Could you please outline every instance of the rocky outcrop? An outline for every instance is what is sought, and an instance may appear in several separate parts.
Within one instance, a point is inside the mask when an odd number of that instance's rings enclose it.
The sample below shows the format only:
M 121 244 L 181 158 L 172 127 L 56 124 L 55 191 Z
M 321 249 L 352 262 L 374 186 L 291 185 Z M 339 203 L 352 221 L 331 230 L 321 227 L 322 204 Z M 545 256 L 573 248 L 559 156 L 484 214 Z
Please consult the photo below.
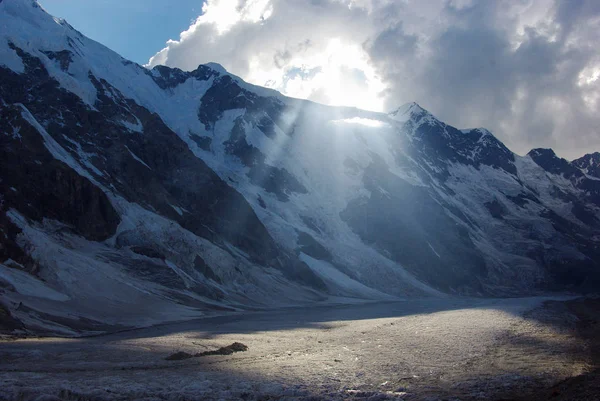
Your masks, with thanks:
M 12 208 L 28 218 L 39 221 L 45 218 L 57 220 L 72 228 L 76 233 L 90 240 L 104 240 L 114 234 L 120 219 L 105 193 L 88 179 L 78 174 L 63 162 L 58 160 L 47 150 L 42 137 L 36 128 L 21 115 L 26 112 L 24 108 L 17 106 L 0 106 L 0 130 L 14 134 L 0 136 L 0 169 L 3 173 L 0 187 L 3 203 L 2 208 L 3 214 Z
M 44 129 L 49 137 L 64 149 L 98 185 L 115 190 L 128 201 L 149 207 L 194 233 L 218 244 L 230 243 L 248 253 L 255 262 L 280 269 L 311 284 L 319 281 L 308 268 L 303 274 L 299 263 L 291 266 L 280 262 L 288 256 L 279 248 L 246 200 L 189 150 L 187 145 L 158 116 L 125 96 L 108 82 L 88 74 L 98 94 L 93 110 L 73 94 L 64 90 L 50 75 L 41 61 L 13 45 L 30 74 L 18 74 L 0 67 L 3 83 L 0 93 L 6 103 L 20 104 L 3 108 L 4 132 L 20 131 L 18 136 L 5 135 L 1 138 L 11 144 L 3 147 L 3 172 L 9 173 L 2 183 L 6 208 L 14 207 L 28 217 L 37 220 L 44 218 L 55 219 L 73 227 L 77 233 L 91 240 L 103 240 L 113 235 L 120 220 L 104 192 L 96 185 L 53 156 L 47 149 L 40 131 L 18 113 L 29 113 L 37 119 L 48 122 Z M 23 87 L 33 88 L 38 96 L 25 98 L 18 90 Z M 141 131 L 132 133 L 131 124 Z

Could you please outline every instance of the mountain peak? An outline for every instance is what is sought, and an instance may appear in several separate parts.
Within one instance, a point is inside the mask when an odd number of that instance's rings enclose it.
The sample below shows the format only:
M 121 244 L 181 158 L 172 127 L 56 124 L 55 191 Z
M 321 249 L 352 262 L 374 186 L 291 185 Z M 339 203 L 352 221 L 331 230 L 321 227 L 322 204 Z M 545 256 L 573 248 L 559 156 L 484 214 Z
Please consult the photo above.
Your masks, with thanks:
M 479 132 L 483 135 L 481 136 L 494 136 L 488 129 L 481 127 L 477 128 L 474 129 L 474 130 Z
M 527 155 L 537 164 L 545 170 L 550 173 L 561 175 L 567 178 L 578 177 L 584 176 L 579 168 L 573 163 L 569 163 L 566 159 L 558 157 L 552 149 L 548 148 L 537 148 L 531 150 Z
M 491 137 L 495 138 L 495 137 L 492 133 L 492 132 L 487 129 L 482 127 L 477 127 L 479 128 L 472 128 L 460 129 L 459 131 L 463 133 L 464 134 L 468 134 L 474 132 L 476 132 L 480 134 L 482 138 L 487 137 Z
M 41 7 L 37 1 L 38 0 L 0 0 L 0 4 L 2 3 L 5 5 L 20 5 L 30 7 L 39 8 Z
M 593 176 L 600 179 L 600 152 L 595 152 L 593 153 L 587 154 L 582 157 L 572 161 L 572 164 L 576 166 L 580 169 L 585 173 L 589 175 Z
M 62 24 L 63 20 L 50 16 L 36 0 L 0 0 L 0 24 L 3 28 L 2 32 L 2 36 L 7 36 L 17 40 L 21 39 L 25 43 L 31 40 L 39 40 L 36 30 L 32 30 L 26 27 L 29 25 L 41 30 L 48 30 L 52 33 L 51 25 Z
M 395 110 L 388 114 L 393 116 L 400 115 L 398 116 L 403 115 L 409 113 L 418 113 L 426 111 L 420 106 L 420 105 L 415 102 L 409 102 L 402 105 Z
M 553 149 L 549 148 L 535 148 L 530 151 L 529 151 L 527 155 L 534 159 L 537 158 L 542 157 L 549 158 L 547 157 L 554 158 L 558 158 L 556 154 Z
M 584 160 L 588 162 L 590 164 L 594 163 L 595 164 L 599 164 L 600 162 L 600 152 L 592 152 L 594 153 L 589 153 L 573 161 L 574 162 L 582 161 Z
M 215 62 L 211 62 L 204 64 L 206 66 L 217 72 L 221 73 L 222 74 L 228 74 L 227 70 L 220 64 Z
M 411 102 L 404 104 L 395 110 L 387 114 L 392 118 L 398 121 L 404 122 L 412 118 L 419 117 L 426 115 L 430 115 L 430 113 L 415 102 Z
M 37 9 L 43 10 L 40 4 L 35 0 L 0 0 L 0 7 L 4 8 L 7 12 L 13 16 L 23 16 L 29 14 L 32 10 Z

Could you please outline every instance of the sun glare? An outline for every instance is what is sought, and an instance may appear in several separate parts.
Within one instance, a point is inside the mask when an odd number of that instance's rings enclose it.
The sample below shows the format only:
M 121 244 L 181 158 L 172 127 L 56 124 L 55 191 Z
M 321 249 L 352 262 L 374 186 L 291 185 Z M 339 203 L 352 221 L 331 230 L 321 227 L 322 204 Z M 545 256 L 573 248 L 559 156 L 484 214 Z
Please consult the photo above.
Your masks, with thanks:
M 361 45 L 344 38 L 332 38 L 328 40 L 309 38 L 297 44 L 292 41 L 277 50 L 281 57 L 275 58 L 271 49 L 259 50 L 246 60 L 248 64 L 247 70 L 240 74 L 242 78 L 252 83 L 277 90 L 288 96 L 312 100 L 316 102 L 336 106 L 348 106 L 373 111 L 383 111 L 384 105 L 382 93 L 386 89 Z M 190 38 L 203 26 L 212 26 L 216 32 L 209 41 L 224 37 L 241 23 L 260 24 L 267 23 L 274 13 L 274 6 L 270 0 L 250 0 L 243 2 L 239 0 L 209 0 L 203 4 L 203 13 L 188 30 L 181 34 L 180 42 Z M 149 64 L 166 63 L 167 55 L 163 51 L 151 59 Z M 224 64 L 225 68 L 231 68 L 231 72 L 236 73 L 236 69 Z M 178 41 L 169 41 L 168 45 L 177 45 Z
M 258 54 L 250 62 L 248 81 L 275 89 L 288 96 L 307 99 L 334 106 L 349 106 L 374 111 L 382 111 L 384 107 L 382 93 L 384 86 L 373 67 L 369 63 L 363 49 L 359 46 L 345 43 L 338 39 L 331 39 L 326 46 L 320 49 L 300 53 L 286 62 L 286 66 L 267 69 L 260 67 L 265 65 L 265 60 Z
M 359 46 L 344 44 L 338 39 L 332 39 L 329 44 L 324 55 L 324 65 L 322 81 L 322 87 L 331 105 L 352 106 L 375 111 L 381 111 L 383 104 L 380 93 L 383 89 L 383 85 L 376 75 L 374 70 L 369 64 L 363 50 Z
M 389 124 L 379 120 L 370 119 L 366 118 L 354 117 L 352 118 L 346 119 L 332 120 L 332 123 L 337 124 L 356 124 L 368 127 L 377 128 L 383 127 L 385 126 L 389 126 Z

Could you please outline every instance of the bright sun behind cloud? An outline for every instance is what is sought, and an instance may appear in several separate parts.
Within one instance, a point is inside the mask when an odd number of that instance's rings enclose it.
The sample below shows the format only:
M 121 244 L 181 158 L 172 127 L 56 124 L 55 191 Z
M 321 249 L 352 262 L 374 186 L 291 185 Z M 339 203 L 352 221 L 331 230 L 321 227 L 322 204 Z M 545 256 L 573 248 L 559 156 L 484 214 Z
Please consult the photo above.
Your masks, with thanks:
M 168 41 L 168 47 L 184 46 L 188 39 L 199 35 L 206 38 L 208 43 L 230 43 L 231 49 L 222 51 L 223 60 L 201 60 L 204 62 L 215 61 L 223 63 L 226 69 L 251 83 L 275 89 L 288 96 L 307 99 L 330 105 L 355 107 L 376 111 L 383 111 L 384 103 L 382 96 L 384 85 L 369 62 L 368 55 L 360 45 L 335 36 L 327 40 L 317 40 L 308 38 L 303 42 L 293 44 L 292 38 L 273 55 L 272 49 L 255 52 L 246 59 L 244 63 L 228 64 L 226 60 L 231 59 L 231 52 L 240 51 L 235 44 L 238 40 L 236 36 L 242 27 L 258 30 L 269 30 L 274 12 L 273 3 L 269 0 L 250 0 L 242 3 L 237 0 L 208 0 L 203 7 L 203 13 L 188 30 L 182 33 L 179 41 Z M 148 63 L 149 67 L 159 64 L 171 65 L 172 61 L 169 57 L 167 48 L 152 57 Z
M 282 68 L 265 69 L 258 58 L 250 61 L 249 72 L 245 78 L 250 82 L 277 90 L 288 96 L 307 99 L 330 105 L 357 107 L 363 109 L 382 112 L 384 105 L 381 94 L 384 89 L 384 85 L 368 61 L 363 49 L 354 44 L 347 44 L 335 37 L 320 51 L 309 54 L 303 53 L 288 60 Z
M 550 0 L 514 0 L 503 2 L 463 0 L 196 0 L 203 5 L 202 13 L 177 40 L 172 40 L 148 62 L 149 68 L 160 64 L 190 71 L 205 63 L 216 62 L 232 73 L 251 83 L 277 90 L 286 95 L 331 105 L 353 106 L 374 111 L 390 111 L 407 102 L 418 102 L 444 121 L 459 127 L 486 126 L 518 153 L 525 154 L 534 146 L 560 148 L 561 155 L 575 159 L 592 147 L 599 147 L 600 69 L 599 32 L 600 2 L 596 0 L 569 2 Z

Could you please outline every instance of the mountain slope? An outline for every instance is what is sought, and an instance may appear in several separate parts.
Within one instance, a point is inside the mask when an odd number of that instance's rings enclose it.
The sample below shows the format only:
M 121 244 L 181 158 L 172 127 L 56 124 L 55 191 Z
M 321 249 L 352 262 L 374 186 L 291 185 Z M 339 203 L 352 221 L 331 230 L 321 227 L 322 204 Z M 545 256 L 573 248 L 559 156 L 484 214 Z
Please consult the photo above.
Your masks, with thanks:
M 526 157 L 515 155 L 486 129 L 459 130 L 443 123 L 417 104 L 408 104 L 389 114 L 318 105 L 245 83 L 216 64 L 201 65 L 191 73 L 162 66 L 149 70 L 126 60 L 49 15 L 33 0 L 4 0 L 0 2 L 0 200 L 0 295 L 5 310 L 28 327 L 70 333 L 141 325 L 227 310 L 358 299 L 387 299 L 410 296 L 441 296 L 445 294 L 508 295 L 593 287 L 598 277 L 599 179 L 595 174 L 593 154 L 571 163 L 557 158 L 551 151 L 534 150 Z

